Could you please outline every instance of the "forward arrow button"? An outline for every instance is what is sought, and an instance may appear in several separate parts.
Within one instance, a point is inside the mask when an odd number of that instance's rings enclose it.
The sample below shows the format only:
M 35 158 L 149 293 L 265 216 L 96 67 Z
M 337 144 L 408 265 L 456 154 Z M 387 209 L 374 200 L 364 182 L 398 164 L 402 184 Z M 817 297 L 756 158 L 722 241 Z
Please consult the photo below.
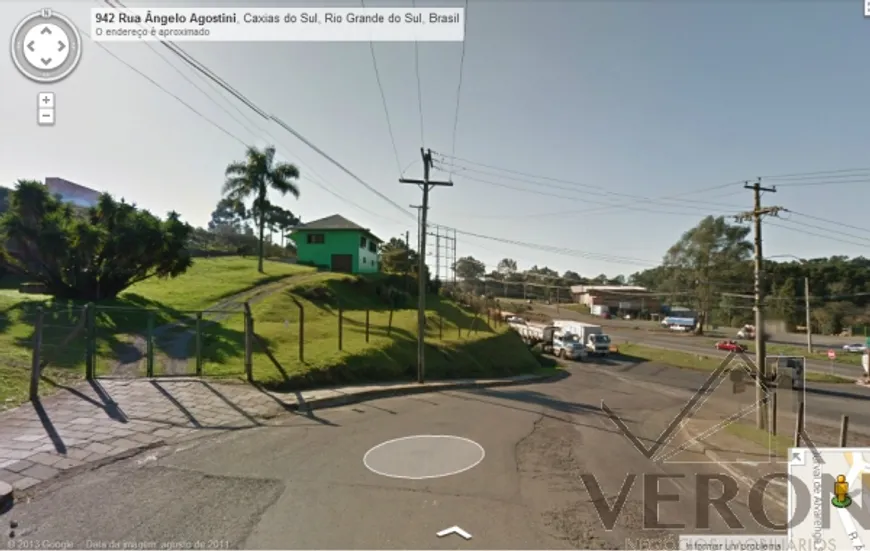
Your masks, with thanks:
M 444 537 L 455 533 L 466 540 L 470 540 L 472 537 L 472 535 L 462 529 L 458 526 L 453 526 L 437 533 L 437 537 Z

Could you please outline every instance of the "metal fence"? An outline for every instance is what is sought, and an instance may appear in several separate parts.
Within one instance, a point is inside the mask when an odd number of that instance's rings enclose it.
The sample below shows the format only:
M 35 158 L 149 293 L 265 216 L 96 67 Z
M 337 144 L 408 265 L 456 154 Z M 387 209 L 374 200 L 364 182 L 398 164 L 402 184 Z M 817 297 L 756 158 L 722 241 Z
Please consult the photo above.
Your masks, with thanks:
M 271 343 L 256 333 L 256 324 L 248 303 L 222 310 L 180 311 L 166 308 L 98 306 L 93 304 L 46 308 L 37 306 L 25 308 L 22 314 L 33 329 L 31 334 L 21 336 L 20 340 L 32 347 L 31 365 L 34 390 L 43 375 L 51 372 L 84 373 L 87 379 L 102 377 L 128 378 L 143 377 L 237 377 L 242 375 L 249 381 L 254 382 L 253 364 L 256 351 L 264 354 L 277 369 L 284 369 L 276 355 L 277 346 L 281 346 L 281 357 L 294 363 L 306 363 L 310 347 L 316 346 L 318 352 L 354 352 L 366 347 L 376 338 L 417 339 L 417 330 L 406 324 L 399 328 L 395 318 L 399 310 L 389 307 L 377 309 L 361 308 L 345 309 L 340 303 L 329 307 L 334 326 L 325 325 L 321 315 L 316 325 L 307 326 L 305 305 L 294 299 L 296 311 L 287 313 L 280 344 Z M 502 323 L 501 311 L 496 301 L 464 295 L 454 297 L 472 312 L 473 317 L 448 309 L 428 314 L 425 330 L 427 338 L 445 340 L 461 339 Z

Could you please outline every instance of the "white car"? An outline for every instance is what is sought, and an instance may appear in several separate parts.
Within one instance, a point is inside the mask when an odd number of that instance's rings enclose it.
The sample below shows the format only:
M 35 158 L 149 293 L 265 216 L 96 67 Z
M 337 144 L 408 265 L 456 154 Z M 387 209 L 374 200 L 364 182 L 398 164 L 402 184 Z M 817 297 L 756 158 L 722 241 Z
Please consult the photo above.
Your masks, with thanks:
M 863 353 L 867 349 L 866 345 L 862 344 L 848 344 L 843 346 L 843 350 L 847 352 L 859 353 Z

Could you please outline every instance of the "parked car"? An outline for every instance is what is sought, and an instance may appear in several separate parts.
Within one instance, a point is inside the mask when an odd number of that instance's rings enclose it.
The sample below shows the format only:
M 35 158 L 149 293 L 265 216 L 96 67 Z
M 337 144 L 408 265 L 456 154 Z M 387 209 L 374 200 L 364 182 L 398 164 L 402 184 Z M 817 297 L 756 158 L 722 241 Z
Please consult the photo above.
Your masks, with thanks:
M 727 340 L 725 341 L 720 341 L 716 343 L 715 348 L 719 350 L 723 350 L 731 352 L 745 352 L 747 348 L 733 340 Z
M 505 320 L 510 324 L 516 324 L 527 325 L 527 324 L 526 320 L 521 317 L 517 316 L 510 316 Z
M 847 352 L 858 353 L 862 353 L 867 349 L 866 345 L 862 344 L 848 344 L 843 346 L 843 350 Z

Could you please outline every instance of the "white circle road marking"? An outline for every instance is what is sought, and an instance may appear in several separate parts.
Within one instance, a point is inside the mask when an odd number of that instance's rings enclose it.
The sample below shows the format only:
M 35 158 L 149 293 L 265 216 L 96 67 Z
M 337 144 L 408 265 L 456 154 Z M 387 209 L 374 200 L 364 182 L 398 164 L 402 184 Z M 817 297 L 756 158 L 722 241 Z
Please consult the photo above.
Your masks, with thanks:
M 485 450 L 480 444 L 470 439 L 451 435 L 412 435 L 389 440 L 381 443 L 368 450 L 363 457 L 363 464 L 369 471 L 385 477 L 412 480 L 434 479 L 456 475 L 472 469 L 481 463 L 485 457 Z

